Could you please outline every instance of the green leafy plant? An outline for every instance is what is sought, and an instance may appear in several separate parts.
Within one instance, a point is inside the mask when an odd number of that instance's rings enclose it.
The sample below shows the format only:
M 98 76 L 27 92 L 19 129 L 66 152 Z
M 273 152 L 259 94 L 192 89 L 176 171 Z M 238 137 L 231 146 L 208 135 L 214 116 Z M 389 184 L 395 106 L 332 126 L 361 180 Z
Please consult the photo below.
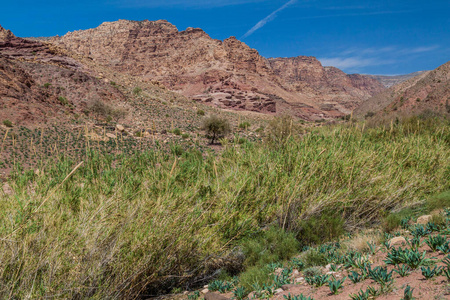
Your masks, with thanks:
M 233 293 L 234 299 L 239 300 L 247 299 L 248 292 L 244 287 L 240 286 L 233 290 Z
M 408 240 L 407 241 L 407 242 L 411 249 L 416 251 L 416 250 L 420 249 L 419 248 L 423 243 L 422 241 L 421 243 L 420 237 L 413 237 L 412 239 Z
M 330 289 L 330 290 L 334 295 L 338 294 L 339 290 L 339 289 L 343 288 L 343 284 L 346 279 L 346 277 L 343 278 L 339 280 L 333 277 L 332 279 L 328 281 L 328 285 Z
M 413 251 L 409 250 L 403 254 L 402 262 L 406 264 L 412 269 L 416 269 L 420 266 L 428 265 L 428 264 L 432 263 L 432 260 L 425 257 L 426 256 L 426 252 L 425 250 L 422 254 L 418 251 Z
M 357 293 L 359 294 L 351 294 L 350 297 L 353 300 L 369 300 L 370 295 L 368 291 L 363 291 L 361 288 L 359 292 Z
M 198 109 L 197 111 L 197 115 L 202 116 L 204 116 L 205 115 L 205 111 L 201 109 Z
M 390 252 L 388 252 L 385 260 L 383 261 L 388 265 L 392 265 L 396 266 L 404 262 L 404 255 L 407 252 L 400 247 L 398 249 L 394 248 L 392 248 Z
M 437 236 L 431 236 L 426 239 L 425 242 L 431 249 L 433 251 L 435 251 L 439 249 L 437 248 L 444 246 L 445 243 L 447 242 L 445 237 L 444 237 L 440 235 L 435 235 Z
M 371 255 L 375 255 L 378 251 L 376 244 L 373 242 L 367 242 L 369 252 Z
M 419 238 L 428 235 L 430 233 L 426 228 L 421 225 L 416 225 L 416 226 L 411 232 L 411 234 L 415 237 Z
M 369 286 L 368 286 L 366 291 L 369 295 L 370 296 L 374 298 L 382 293 L 381 292 L 381 291 L 376 289 L 376 288 Z
M 413 294 L 414 288 L 411 289 L 411 288 L 408 284 L 404 291 L 404 297 L 400 300 L 411 300 L 415 299 L 412 294 Z
M 348 276 L 348 277 L 353 283 L 357 283 L 363 280 L 365 278 L 362 275 L 357 272 L 353 271 L 351 271 L 351 272 Z
M 196 300 L 200 298 L 200 292 L 198 291 L 194 291 L 193 293 L 188 295 L 187 298 L 189 300 Z
M 291 295 L 290 293 L 286 296 L 287 295 L 283 295 L 284 299 L 289 300 L 315 300 L 311 297 L 307 297 L 302 294 L 298 295 Z
M 432 270 L 430 267 L 421 267 L 422 274 L 427 280 L 432 278 L 441 274 L 443 268 L 435 266 Z
M 411 272 L 411 269 L 406 265 L 400 265 L 402 266 L 397 266 L 397 268 L 393 270 L 393 271 L 397 273 L 402 277 L 408 276 Z
M 393 271 L 388 272 L 386 267 L 375 267 L 375 268 L 369 271 L 369 277 L 376 282 L 381 285 L 381 290 L 384 291 L 388 288 L 393 284 Z
M 211 291 L 217 291 L 221 293 L 225 293 L 229 291 L 233 288 L 233 284 L 231 282 L 220 280 L 215 280 L 208 285 L 208 289 Z
M 324 285 L 329 281 L 330 277 L 330 275 L 316 275 L 318 276 L 310 277 L 305 277 L 305 281 L 310 285 L 315 285 L 313 286 L 319 287 Z
M 289 263 L 289 265 L 296 269 L 300 271 L 303 270 L 303 269 L 305 266 L 304 262 L 298 258 L 292 258 Z

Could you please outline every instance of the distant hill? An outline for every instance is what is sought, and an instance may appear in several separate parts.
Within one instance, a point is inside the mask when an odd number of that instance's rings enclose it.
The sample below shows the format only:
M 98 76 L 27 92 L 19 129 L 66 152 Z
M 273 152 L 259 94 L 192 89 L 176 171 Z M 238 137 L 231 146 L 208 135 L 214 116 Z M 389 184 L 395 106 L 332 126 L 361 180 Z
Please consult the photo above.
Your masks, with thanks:
M 415 77 L 424 73 L 428 71 L 419 71 L 413 73 L 401 75 L 391 75 L 393 76 L 387 75 L 364 75 L 373 78 L 379 81 L 384 87 L 389 88 L 393 86 L 401 83 L 411 78 Z
M 368 115 L 378 114 L 379 115 L 393 113 L 415 113 L 427 110 L 432 110 L 444 113 L 449 113 L 450 91 L 450 62 L 447 62 L 436 69 L 432 71 L 422 72 L 417 76 L 391 87 L 385 91 L 374 96 L 361 104 L 354 112 L 355 117 L 362 118 Z

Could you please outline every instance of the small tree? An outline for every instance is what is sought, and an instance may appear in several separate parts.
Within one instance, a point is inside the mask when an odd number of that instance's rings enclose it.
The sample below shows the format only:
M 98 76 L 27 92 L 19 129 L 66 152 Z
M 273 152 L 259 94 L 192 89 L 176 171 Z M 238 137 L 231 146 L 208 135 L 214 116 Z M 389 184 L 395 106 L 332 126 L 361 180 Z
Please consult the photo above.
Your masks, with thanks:
M 214 144 L 214 141 L 218 138 L 222 136 L 225 136 L 230 130 L 230 125 L 227 119 L 223 118 L 220 118 L 214 115 L 213 115 L 209 117 L 208 117 L 204 120 L 202 128 L 206 131 L 207 137 L 208 135 L 211 139 L 211 144 Z

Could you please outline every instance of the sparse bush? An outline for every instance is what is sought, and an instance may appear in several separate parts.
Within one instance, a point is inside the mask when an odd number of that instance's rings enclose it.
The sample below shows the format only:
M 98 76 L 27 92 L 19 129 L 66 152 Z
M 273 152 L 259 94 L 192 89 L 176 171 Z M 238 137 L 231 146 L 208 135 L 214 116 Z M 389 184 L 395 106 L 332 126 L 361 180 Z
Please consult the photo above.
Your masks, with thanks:
M 135 87 L 133 90 L 133 94 L 136 95 L 140 95 L 142 91 L 143 90 L 139 87 Z
M 189 134 L 185 133 L 180 136 L 184 139 L 185 139 L 189 138 Z
M 239 124 L 239 128 L 242 129 L 248 129 L 250 127 L 250 123 L 248 122 L 243 122 Z
M 127 114 L 127 112 L 125 109 L 119 108 L 114 109 L 109 108 L 107 111 L 112 119 L 116 122 L 116 123 L 120 121 L 120 120 L 125 118 Z
M 206 115 L 205 114 L 204 110 L 200 109 L 197 110 L 197 115 L 202 116 Z
M 51 87 L 51 83 L 46 83 L 42 86 L 44 86 L 44 88 L 49 89 L 47 88 Z
M 13 126 L 12 122 L 9 120 L 5 120 L 3 121 L 3 125 L 5 125 L 7 127 L 12 128 Z
M 375 113 L 370 111 L 366 113 L 368 114 L 365 115 L 365 119 L 367 119 L 372 117 L 376 114 Z
M 206 133 L 211 139 L 211 144 L 214 144 L 214 141 L 220 137 L 224 136 L 229 133 L 230 129 L 230 125 L 228 121 L 229 120 L 212 115 L 204 120 L 203 122 L 202 129 L 206 131 Z
M 63 96 L 59 96 L 58 99 L 60 102 L 60 103 L 64 105 L 68 105 L 69 104 L 68 100 L 64 97 Z
M 182 134 L 180 129 L 178 128 L 176 128 L 171 132 L 176 135 L 181 135 Z

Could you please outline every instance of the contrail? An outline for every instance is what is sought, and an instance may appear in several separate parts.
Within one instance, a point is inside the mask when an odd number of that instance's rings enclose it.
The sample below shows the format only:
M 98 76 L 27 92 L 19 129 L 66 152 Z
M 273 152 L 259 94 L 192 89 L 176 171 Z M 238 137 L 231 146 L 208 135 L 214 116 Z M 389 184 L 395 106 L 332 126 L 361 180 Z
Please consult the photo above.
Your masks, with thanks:
M 277 14 L 278 13 L 285 9 L 289 6 L 293 4 L 299 0 L 291 0 L 285 4 L 260 21 L 247 32 L 241 37 L 241 39 L 245 39 L 247 37 L 251 35 L 256 31 L 261 28 L 269 22 L 275 19 L 275 18 Z

